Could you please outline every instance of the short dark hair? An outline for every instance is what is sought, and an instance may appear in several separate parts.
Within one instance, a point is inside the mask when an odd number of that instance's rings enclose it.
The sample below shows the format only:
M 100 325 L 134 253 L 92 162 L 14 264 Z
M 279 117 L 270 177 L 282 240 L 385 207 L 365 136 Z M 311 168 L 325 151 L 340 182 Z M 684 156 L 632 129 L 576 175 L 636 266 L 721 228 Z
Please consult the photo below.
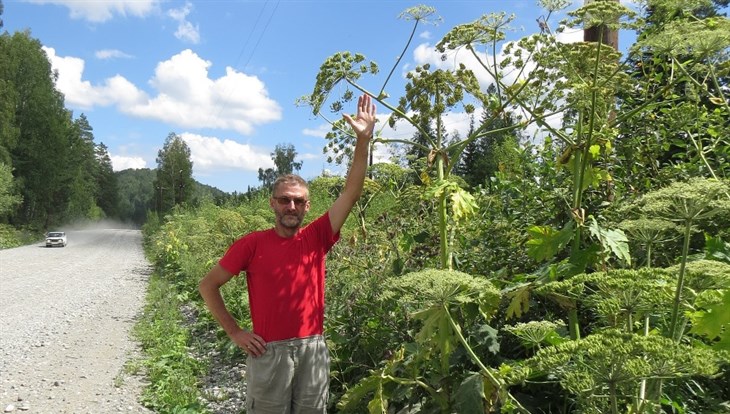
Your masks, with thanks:
M 278 177 L 274 182 L 272 186 L 272 194 L 275 194 L 277 189 L 281 185 L 297 185 L 306 188 L 308 191 L 308 184 L 303 178 L 298 175 L 294 174 L 287 174 Z

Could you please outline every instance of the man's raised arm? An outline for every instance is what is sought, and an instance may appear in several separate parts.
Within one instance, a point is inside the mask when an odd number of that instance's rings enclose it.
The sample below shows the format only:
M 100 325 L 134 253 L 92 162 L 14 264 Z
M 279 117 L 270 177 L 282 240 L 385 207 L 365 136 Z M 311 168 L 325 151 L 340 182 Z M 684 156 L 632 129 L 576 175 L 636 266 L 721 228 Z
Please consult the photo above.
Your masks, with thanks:
M 329 210 L 330 221 L 334 234 L 340 230 L 352 208 L 361 195 L 367 168 L 369 145 L 372 138 L 376 119 L 376 110 L 370 96 L 365 94 L 358 99 L 357 113 L 355 119 L 347 114 L 342 114 L 351 127 L 357 138 L 352 162 L 346 180 L 344 189 Z

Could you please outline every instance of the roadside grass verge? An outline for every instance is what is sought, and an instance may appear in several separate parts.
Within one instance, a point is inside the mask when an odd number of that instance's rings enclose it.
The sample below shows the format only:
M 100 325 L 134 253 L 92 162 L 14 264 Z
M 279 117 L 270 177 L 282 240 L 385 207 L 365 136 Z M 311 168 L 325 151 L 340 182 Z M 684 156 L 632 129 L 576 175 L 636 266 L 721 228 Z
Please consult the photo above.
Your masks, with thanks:
M 158 272 L 154 272 L 150 278 L 144 311 L 133 331 L 136 338 L 141 344 L 144 355 L 143 366 L 149 383 L 143 391 L 142 400 L 143 404 L 157 412 L 174 413 L 205 413 L 206 409 L 200 402 L 198 386 L 198 376 L 205 371 L 205 366 L 191 355 L 190 350 L 191 335 L 180 312 L 180 302 L 174 285 L 165 280 Z
M 7 224 L 0 224 L 0 249 L 7 249 L 35 243 L 41 241 L 43 234 L 41 231 L 33 230 L 29 228 L 25 228 L 19 229 Z

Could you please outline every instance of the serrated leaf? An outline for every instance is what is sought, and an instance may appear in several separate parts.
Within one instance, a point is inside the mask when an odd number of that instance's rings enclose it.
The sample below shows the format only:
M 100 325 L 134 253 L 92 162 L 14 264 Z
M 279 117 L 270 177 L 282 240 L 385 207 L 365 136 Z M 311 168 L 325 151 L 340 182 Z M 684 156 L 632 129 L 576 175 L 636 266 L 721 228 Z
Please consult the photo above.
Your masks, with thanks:
M 458 222 L 463 219 L 473 215 L 478 206 L 474 197 L 462 188 L 457 188 L 451 195 L 453 215 L 454 220 Z
M 507 296 L 511 298 L 510 303 L 506 311 L 506 319 L 516 318 L 520 318 L 524 312 L 529 311 L 530 289 L 530 285 L 525 285 L 507 294 Z
M 372 392 L 376 391 L 381 386 L 382 378 L 378 375 L 374 375 L 369 377 L 364 378 L 353 387 L 346 391 L 338 403 L 338 408 L 345 411 L 354 410 L 355 406 L 360 403 Z
M 569 243 L 573 236 L 573 224 L 571 220 L 561 231 L 556 230 L 549 226 L 533 226 L 528 229 L 528 233 L 531 239 L 527 241 L 528 251 L 528 255 L 532 258 L 538 261 L 546 261 L 551 259 Z
M 727 310 L 730 309 L 730 290 L 725 290 L 720 301 L 707 307 L 707 309 L 695 312 L 690 315 L 693 323 L 690 332 L 697 335 L 706 337 L 710 340 L 720 339 L 714 346 L 720 349 L 730 350 L 730 312 Z
M 602 228 L 595 219 L 595 218 L 591 216 L 591 224 L 589 225 L 589 229 L 593 236 L 599 239 L 605 253 L 611 253 L 628 265 L 632 264 L 629 249 L 628 240 L 623 230 L 617 230 Z

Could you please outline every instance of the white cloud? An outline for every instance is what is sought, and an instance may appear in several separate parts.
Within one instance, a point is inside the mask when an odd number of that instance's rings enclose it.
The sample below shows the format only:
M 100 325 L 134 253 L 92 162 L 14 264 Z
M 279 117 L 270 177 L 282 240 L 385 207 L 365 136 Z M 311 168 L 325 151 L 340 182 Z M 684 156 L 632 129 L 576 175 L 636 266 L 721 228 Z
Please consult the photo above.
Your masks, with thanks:
M 119 50 L 113 49 L 106 49 L 100 50 L 95 52 L 96 58 L 102 60 L 111 59 L 124 58 L 126 59 L 134 57 Z
M 51 63 L 53 70 L 58 72 L 57 87 L 64 95 L 67 104 L 83 109 L 88 109 L 98 105 L 105 106 L 116 104 L 129 104 L 143 102 L 147 100 L 146 94 L 124 78 L 118 75 L 105 80 L 103 84 L 94 86 L 88 81 L 82 80 L 85 63 L 83 59 L 72 57 L 61 57 L 56 55 L 54 48 L 43 47 Z
M 298 154 L 295 161 L 302 160 L 318 160 L 323 158 L 322 154 L 306 153 L 302 154 Z
M 112 166 L 114 171 L 119 171 L 132 168 L 135 169 L 147 168 L 147 164 L 145 160 L 140 157 L 136 157 L 120 156 L 110 155 Z
M 156 120 L 187 128 L 209 128 L 233 130 L 243 134 L 251 134 L 255 126 L 281 119 L 281 107 L 270 98 L 263 82 L 254 76 L 249 76 L 227 66 L 225 75 L 217 79 L 209 78 L 208 69 L 211 63 L 202 59 L 189 49 L 185 50 L 165 61 L 159 63 L 150 84 L 156 91 L 157 95 L 152 97 L 120 75 L 106 79 L 102 84 L 94 85 L 83 79 L 85 61 L 79 58 L 57 56 L 54 49 L 44 47 L 54 70 L 59 72 L 57 87 L 65 95 L 67 105 L 84 109 L 100 106 L 116 105 L 121 112 L 137 117 Z
M 237 170 L 243 170 L 256 172 L 260 168 L 273 168 L 274 164 L 271 158 L 270 153 L 263 149 L 257 148 L 228 139 L 222 139 L 215 137 L 208 137 L 191 133 L 181 133 L 181 137 L 190 148 L 193 167 L 196 173 L 208 173 L 214 171 Z
M 211 63 L 202 59 L 193 52 L 188 49 L 157 65 L 154 78 L 149 83 L 158 90 L 158 95 L 144 104 L 124 107 L 123 111 L 136 116 L 161 120 L 188 128 L 204 128 L 231 129 L 244 134 L 253 133 L 253 126 L 281 119 L 281 109 L 277 103 L 269 98 L 264 84 L 256 77 L 239 72 L 228 66 L 223 77 L 213 80 L 208 77 L 208 69 Z
M 431 32 L 427 31 L 423 31 L 419 36 L 419 38 L 423 39 L 428 40 L 432 38 L 432 36 Z
M 28 0 L 29 2 L 37 4 L 53 4 L 67 7 L 70 11 L 70 17 L 77 19 L 82 19 L 96 23 L 100 23 L 112 19 L 115 15 L 126 16 L 143 17 L 156 10 L 160 0 L 115 0 L 93 1 L 65 0 Z
M 310 136 L 314 137 L 325 138 L 327 133 L 328 133 L 332 130 L 330 124 L 321 124 L 317 129 L 306 128 L 302 130 L 302 134 L 306 136 Z
M 565 30 L 561 32 L 556 34 L 556 37 L 559 42 L 568 44 L 573 43 L 582 42 L 584 37 L 584 29 L 570 29 L 566 28 Z
M 175 37 L 181 40 L 187 41 L 194 44 L 198 44 L 200 41 L 199 25 L 194 25 L 186 19 L 191 12 L 193 7 L 192 3 L 188 1 L 185 5 L 177 9 L 170 9 L 167 14 L 170 17 L 178 23 L 178 27 L 175 33 Z

